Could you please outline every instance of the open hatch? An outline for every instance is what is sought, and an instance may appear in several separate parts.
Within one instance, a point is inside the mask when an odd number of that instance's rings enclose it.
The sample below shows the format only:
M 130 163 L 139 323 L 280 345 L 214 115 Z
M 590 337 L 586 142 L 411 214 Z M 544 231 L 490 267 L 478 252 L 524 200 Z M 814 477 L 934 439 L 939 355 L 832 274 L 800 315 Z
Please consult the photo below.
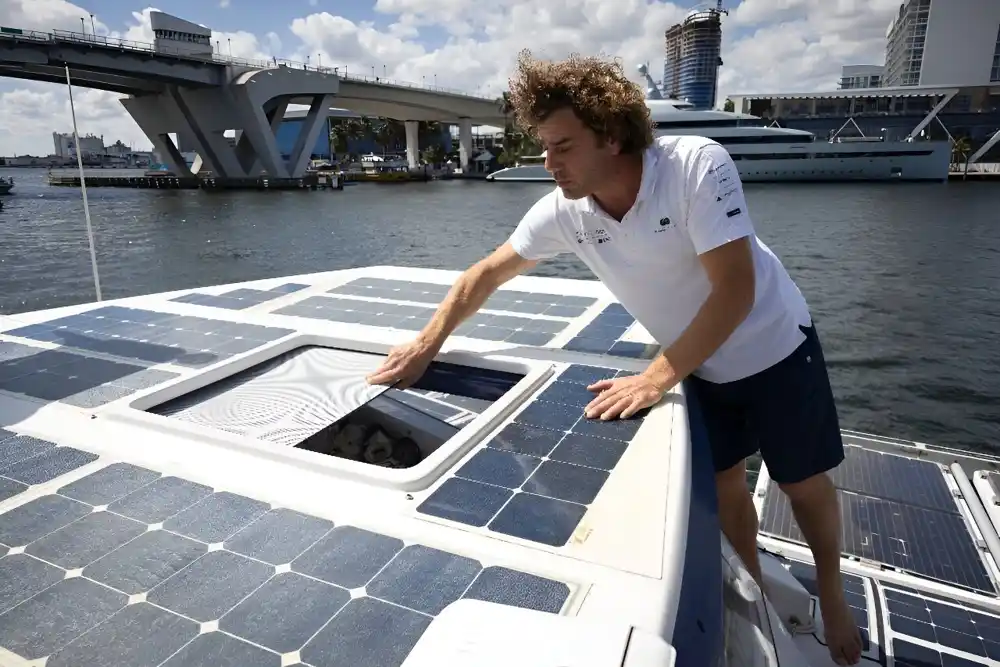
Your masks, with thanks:
M 148 408 L 149 412 L 273 444 L 389 468 L 414 468 L 515 387 L 526 376 L 522 373 L 435 361 L 416 385 L 404 390 L 368 385 L 364 378 L 386 358 L 382 355 L 313 345 L 296 348 L 208 385 Z

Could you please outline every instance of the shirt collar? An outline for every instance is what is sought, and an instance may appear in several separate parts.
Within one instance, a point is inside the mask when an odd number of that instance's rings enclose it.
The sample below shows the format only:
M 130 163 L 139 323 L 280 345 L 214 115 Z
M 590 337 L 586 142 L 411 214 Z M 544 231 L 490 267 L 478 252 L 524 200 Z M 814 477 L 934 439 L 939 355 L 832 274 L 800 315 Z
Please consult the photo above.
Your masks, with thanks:
M 637 208 L 652 197 L 656 189 L 657 181 L 659 154 L 654 144 L 646 148 L 643 153 L 642 174 L 639 189 L 633 209 Z M 587 196 L 583 203 L 584 211 L 591 214 L 602 214 L 601 210 L 594 200 L 592 196 Z

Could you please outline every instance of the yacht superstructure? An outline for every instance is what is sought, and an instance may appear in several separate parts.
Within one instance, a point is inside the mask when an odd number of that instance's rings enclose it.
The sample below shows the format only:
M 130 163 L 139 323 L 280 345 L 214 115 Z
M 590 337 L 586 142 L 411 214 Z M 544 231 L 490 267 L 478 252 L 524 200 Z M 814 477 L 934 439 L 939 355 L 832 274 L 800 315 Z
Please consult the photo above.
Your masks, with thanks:
M 650 78 L 644 65 L 639 70 L 647 78 L 647 102 L 657 135 L 693 135 L 706 137 L 721 143 L 733 157 L 743 182 L 780 181 L 877 181 L 882 180 L 947 181 L 951 154 L 951 141 L 885 141 L 880 138 L 835 136 L 822 138 L 806 131 L 779 127 L 753 115 L 715 110 L 696 110 L 687 102 L 665 98 Z M 522 164 L 497 171 L 486 178 L 495 181 L 552 181 L 542 162 L 544 155 L 526 159 Z

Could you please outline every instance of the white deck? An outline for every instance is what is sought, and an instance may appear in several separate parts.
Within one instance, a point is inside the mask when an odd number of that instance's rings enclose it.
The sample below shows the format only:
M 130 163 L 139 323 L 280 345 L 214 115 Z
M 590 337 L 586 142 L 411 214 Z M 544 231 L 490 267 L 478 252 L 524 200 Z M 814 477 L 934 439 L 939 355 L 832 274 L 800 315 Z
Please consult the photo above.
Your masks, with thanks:
M 359 380 L 391 346 L 407 341 L 457 275 L 453 272 L 376 267 L 169 293 L 0 317 L 0 426 L 21 437 L 0 442 L 0 598 L 0 665 L 136 664 L 213 665 L 227 656 L 242 665 L 432 665 L 698 665 L 706 646 L 693 629 L 722 608 L 722 599 L 691 588 L 723 555 L 703 550 L 705 522 L 688 520 L 696 505 L 699 452 L 691 450 L 682 393 L 677 389 L 639 423 L 581 424 L 579 394 L 538 396 L 581 382 L 581 366 L 640 372 L 655 349 L 647 332 L 628 322 L 601 284 L 519 276 L 448 342 L 438 361 L 517 374 L 524 378 L 418 465 L 407 469 L 383 468 L 279 444 L 264 426 L 222 429 L 254 415 L 220 414 L 218 424 L 152 413 L 148 410 L 304 345 L 370 354 L 344 354 L 352 369 L 331 368 L 327 394 L 288 396 L 289 381 L 259 396 L 262 401 L 289 400 L 289 413 L 274 418 L 307 431 L 335 420 L 380 392 Z M 562 437 L 580 432 L 624 450 L 616 463 L 575 466 L 550 447 L 530 458 L 519 442 L 497 438 L 513 421 Z M 865 578 L 869 601 L 890 582 L 998 613 L 996 562 L 980 553 L 994 590 L 973 591 L 860 562 L 844 566 Z M 727 603 L 725 626 L 703 630 L 718 640 L 726 633 L 730 665 L 749 652 L 755 664 L 768 664 L 769 629 L 755 642 Z M 796 639 L 808 662 L 782 645 L 780 624 L 773 627 L 784 664 L 831 665 L 810 635 Z M 872 659 L 889 667 L 883 615 L 871 610 Z M 724 568 L 725 582 L 763 611 L 737 562 Z M 764 536 L 762 547 L 807 562 L 808 552 L 781 538 Z M 809 600 L 801 585 L 786 582 L 778 614 Z M 440 286 L 415 291 L 385 280 Z M 989 479 L 976 477 L 974 486 L 988 499 Z M 313 401 L 313 412 L 294 413 L 298 401 Z M 501 298 L 515 291 L 534 293 L 535 299 Z M 975 516 L 955 510 L 972 532 Z M 538 293 L 578 297 L 546 302 Z M 763 500 L 768 482 L 765 470 L 758 487 Z M 504 462 L 524 466 L 522 480 Z M 975 661 L 975 654 L 941 651 Z M 500 607 L 462 597 L 513 605 Z

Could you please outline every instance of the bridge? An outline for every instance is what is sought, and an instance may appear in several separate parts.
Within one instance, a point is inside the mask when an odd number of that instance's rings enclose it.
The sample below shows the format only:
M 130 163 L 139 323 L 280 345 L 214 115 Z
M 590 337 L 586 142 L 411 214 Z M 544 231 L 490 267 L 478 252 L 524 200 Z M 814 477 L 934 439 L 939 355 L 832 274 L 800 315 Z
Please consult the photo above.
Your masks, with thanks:
M 222 56 L 211 46 L 211 30 L 160 12 L 150 12 L 156 41 L 152 44 L 65 31 L 39 32 L 0 28 L 0 76 L 65 84 L 67 66 L 74 85 L 128 95 L 120 101 L 173 173 L 185 176 L 205 169 L 222 178 L 245 178 L 266 174 L 276 178 L 297 178 L 306 171 L 311 153 L 332 106 L 360 114 L 404 121 L 409 164 L 416 166 L 418 155 L 418 121 L 433 121 L 458 125 L 461 168 L 467 171 L 472 147 L 472 124 L 503 126 L 506 120 L 496 99 L 433 86 L 421 86 L 347 71 L 344 67 L 317 66 L 284 60 L 258 61 Z M 288 106 L 299 104 L 309 108 L 289 161 L 281 157 L 275 135 Z M 192 167 L 188 167 L 171 135 L 183 137 L 199 156 Z M 230 130 L 241 130 L 235 144 L 224 135 Z

